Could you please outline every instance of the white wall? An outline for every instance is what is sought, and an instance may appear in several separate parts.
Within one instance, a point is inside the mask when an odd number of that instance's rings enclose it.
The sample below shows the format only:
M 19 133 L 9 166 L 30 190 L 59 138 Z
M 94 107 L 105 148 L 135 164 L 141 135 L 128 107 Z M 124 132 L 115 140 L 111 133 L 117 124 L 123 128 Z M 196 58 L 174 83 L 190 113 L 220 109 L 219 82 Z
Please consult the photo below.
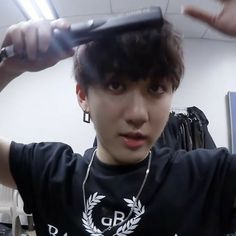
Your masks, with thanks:
M 185 40 L 184 43 L 185 56 L 186 72 L 179 90 L 176 92 L 173 106 L 178 107 L 197 106 L 205 113 L 210 123 L 209 128 L 211 134 L 217 146 L 222 146 L 229 147 L 229 127 L 226 97 L 228 91 L 236 91 L 236 43 L 205 40 Z
M 92 145 L 95 135 L 92 124 L 86 124 L 82 122 L 82 113 L 77 101 L 75 90 L 75 83 L 72 74 L 72 62 L 69 58 L 53 67 L 41 72 L 35 73 L 27 73 L 15 80 L 4 90 L 0 96 L 0 105 L 1 109 L 0 124 L 1 135 L 20 142 L 57 141 L 65 142 L 71 145 L 75 151 L 82 153 L 85 149 Z
M 70 59 L 62 62 L 51 68 L 41 72 L 35 73 L 27 73 L 11 83 L 0 95 L 0 105 L 1 109 L 0 122 L 1 135 L 20 142 L 49 141 L 60 141 L 68 143 L 73 147 L 75 151 L 81 153 L 92 144 L 95 134 L 92 126 L 82 122 L 82 113 L 77 103 L 75 92 L 75 84 L 72 74 L 72 62 Z M 228 146 L 228 134 L 226 103 L 225 97 L 228 91 L 236 91 L 236 44 L 231 42 L 210 41 L 206 40 L 185 40 L 184 42 L 186 73 L 181 85 L 174 98 L 173 107 L 179 107 L 196 106 L 203 110 L 210 122 L 209 129 L 218 147 L 219 146 Z

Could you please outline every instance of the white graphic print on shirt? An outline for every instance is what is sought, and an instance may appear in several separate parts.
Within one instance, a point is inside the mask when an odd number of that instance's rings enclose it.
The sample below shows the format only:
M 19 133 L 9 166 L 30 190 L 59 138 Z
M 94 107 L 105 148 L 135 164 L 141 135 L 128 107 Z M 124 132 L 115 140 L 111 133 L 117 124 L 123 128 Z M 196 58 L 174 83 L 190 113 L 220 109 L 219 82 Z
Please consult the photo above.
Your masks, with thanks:
M 55 236 L 59 235 L 59 231 L 58 230 L 55 226 L 48 224 L 48 232 L 50 236 Z M 225 236 L 235 236 L 236 234 L 228 234 Z M 66 233 L 64 234 L 62 235 L 64 236 L 70 236 Z M 94 234 L 98 236 L 99 235 L 103 236 L 101 235 L 103 234 Z M 178 236 L 176 233 L 174 236 Z M 116 234 L 119 235 L 123 235 L 121 234 Z
M 129 219 L 122 224 L 116 231 L 116 233 L 112 235 L 115 236 L 125 236 L 134 233 L 135 230 L 138 226 L 139 221 L 141 220 L 141 216 L 145 213 L 145 208 L 146 207 L 142 206 L 140 199 L 136 204 L 135 199 L 135 197 L 134 197 L 131 199 L 124 198 L 124 200 L 127 204 L 127 205 L 130 209 L 133 208 L 134 217 Z M 95 225 L 93 221 L 92 214 L 94 209 L 101 201 L 106 196 L 100 195 L 99 196 L 97 192 L 92 195 L 90 195 L 90 196 L 86 202 L 86 209 L 84 210 L 82 219 L 83 225 L 88 233 L 92 236 L 103 236 L 103 232 L 98 228 Z M 107 227 L 111 227 L 116 226 L 126 218 L 124 217 L 126 217 L 124 213 L 120 211 L 114 211 L 114 216 L 113 218 L 103 217 L 101 220 L 102 225 L 106 226 Z M 58 228 L 52 225 L 48 224 L 48 231 L 50 236 L 56 236 L 60 234 Z M 68 233 L 64 233 L 63 236 L 69 236 Z M 174 236 L 178 236 L 176 233 Z
M 133 211 L 135 215 L 133 218 L 131 218 L 126 222 L 120 226 L 117 230 L 115 234 L 117 236 L 124 236 L 133 233 L 134 231 L 138 226 L 138 224 L 141 219 L 141 215 L 145 213 L 145 207 L 141 205 L 140 199 L 136 204 L 135 199 L 135 197 L 131 198 L 133 199 L 128 199 L 124 198 L 124 200 L 129 208 L 133 208 Z M 92 195 L 90 195 L 90 196 L 86 202 L 86 208 L 84 212 L 83 213 L 83 219 L 82 217 L 83 224 L 87 232 L 94 236 L 102 236 L 103 234 L 101 230 L 94 225 L 92 216 L 93 210 L 94 207 L 101 202 L 101 200 L 106 197 L 102 195 L 100 195 L 99 196 L 97 192 Z M 121 222 L 125 219 L 125 215 L 124 213 L 119 211 L 115 211 L 113 219 L 103 217 L 101 221 L 104 226 L 110 227 L 115 226 L 120 222 Z

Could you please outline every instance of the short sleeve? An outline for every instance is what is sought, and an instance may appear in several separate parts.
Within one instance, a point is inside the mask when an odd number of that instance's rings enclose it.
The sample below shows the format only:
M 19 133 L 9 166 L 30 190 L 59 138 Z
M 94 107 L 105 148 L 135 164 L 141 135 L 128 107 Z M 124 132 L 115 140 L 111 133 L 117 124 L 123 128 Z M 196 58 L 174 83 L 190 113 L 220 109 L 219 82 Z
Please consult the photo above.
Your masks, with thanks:
M 61 143 L 41 143 L 23 144 L 12 142 L 10 149 L 10 169 L 13 177 L 15 181 L 19 192 L 24 202 L 24 211 L 27 213 L 33 213 L 33 209 L 35 202 L 44 195 L 49 194 L 50 189 L 50 185 L 52 181 L 56 182 L 60 179 L 65 177 L 75 165 L 75 157 L 73 151 L 71 147 L 65 144 Z
M 233 207 L 236 195 L 236 156 L 229 153 L 227 149 L 223 148 L 216 149 L 209 150 L 205 149 L 199 149 L 189 152 L 185 152 L 184 156 L 182 151 L 178 152 L 178 156 L 175 167 L 177 167 L 178 173 L 186 178 L 185 183 L 187 182 L 191 187 L 192 191 L 193 189 L 202 196 L 205 206 L 205 214 L 212 218 L 220 217 L 220 221 L 226 233 L 229 228 L 232 220 Z M 178 168 L 179 165 L 182 168 Z M 192 183 L 198 183 L 195 185 Z

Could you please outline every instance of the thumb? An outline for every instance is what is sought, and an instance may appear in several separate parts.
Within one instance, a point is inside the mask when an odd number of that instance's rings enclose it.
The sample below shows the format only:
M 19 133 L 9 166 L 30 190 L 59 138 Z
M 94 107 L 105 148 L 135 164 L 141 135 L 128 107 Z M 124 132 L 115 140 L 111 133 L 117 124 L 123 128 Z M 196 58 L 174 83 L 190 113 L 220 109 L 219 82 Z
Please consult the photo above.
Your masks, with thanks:
M 196 19 L 208 24 L 213 27 L 216 27 L 216 16 L 208 12 L 197 7 L 191 6 L 185 6 L 183 9 L 182 13 Z

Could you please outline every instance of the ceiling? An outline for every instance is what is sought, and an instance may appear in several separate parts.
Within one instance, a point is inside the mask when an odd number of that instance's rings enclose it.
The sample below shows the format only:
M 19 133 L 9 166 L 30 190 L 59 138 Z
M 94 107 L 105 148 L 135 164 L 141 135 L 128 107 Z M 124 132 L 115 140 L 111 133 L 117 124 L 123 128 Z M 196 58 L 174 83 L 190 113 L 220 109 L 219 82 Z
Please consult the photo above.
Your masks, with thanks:
M 221 8 L 215 0 L 51 0 L 60 17 L 68 19 L 72 23 L 87 20 L 93 18 L 97 18 L 140 8 L 155 6 L 160 6 L 166 18 L 170 20 L 181 33 L 183 34 L 184 38 L 192 38 L 205 39 L 229 41 L 236 40 L 218 33 L 211 29 L 206 25 L 193 20 L 181 14 L 181 6 L 188 4 L 193 4 L 197 6 L 204 6 L 205 9 L 215 13 L 219 12 Z M 26 19 L 15 5 L 13 0 L 0 0 L 0 42 L 2 42 L 6 29 L 11 25 Z

